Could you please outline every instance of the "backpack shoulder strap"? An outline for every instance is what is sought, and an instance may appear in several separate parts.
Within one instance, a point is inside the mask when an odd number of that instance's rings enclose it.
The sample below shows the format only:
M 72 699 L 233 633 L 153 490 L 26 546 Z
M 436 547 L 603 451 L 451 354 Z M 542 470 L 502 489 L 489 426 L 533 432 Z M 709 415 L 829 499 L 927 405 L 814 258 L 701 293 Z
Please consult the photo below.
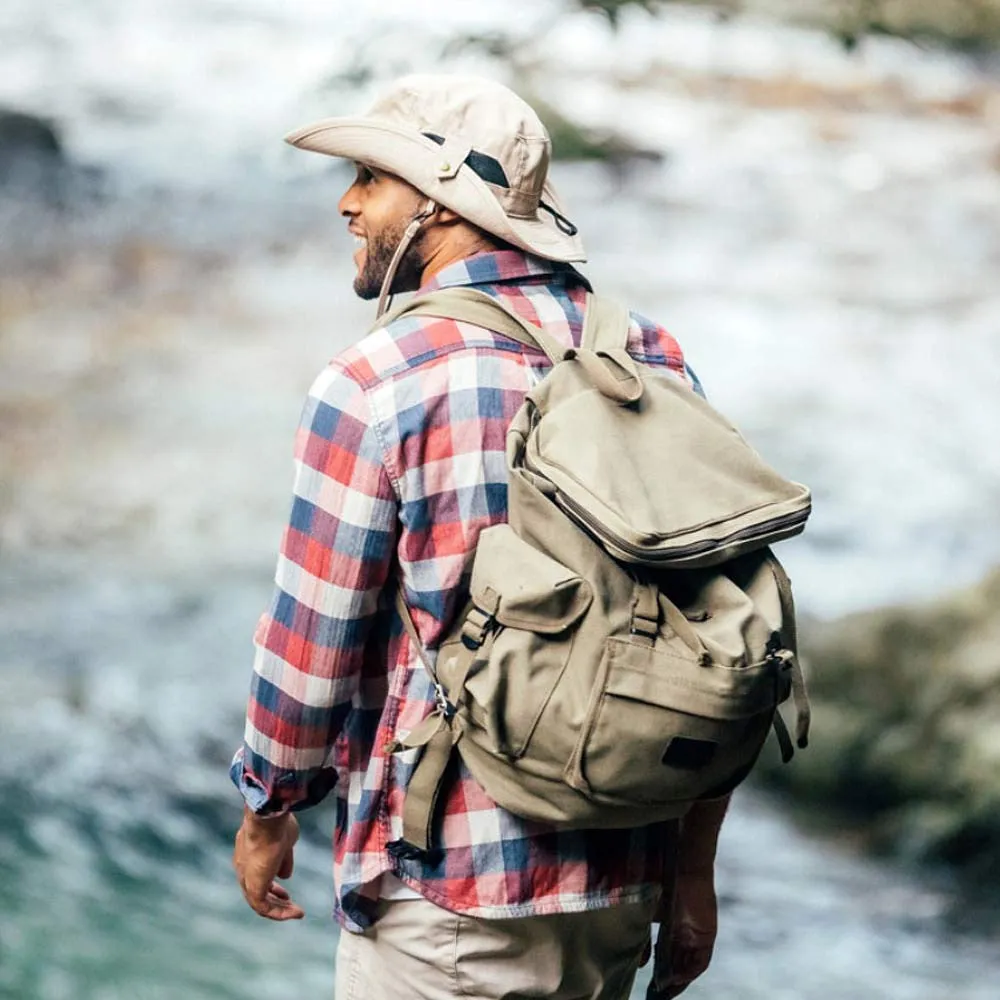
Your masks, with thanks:
M 515 314 L 500 301 L 492 296 L 469 288 L 447 288 L 428 293 L 406 303 L 383 316 L 375 328 L 381 327 L 403 316 L 428 316 L 451 319 L 477 326 L 506 336 L 524 345 L 541 349 L 554 365 L 562 360 L 568 349 L 540 327 Z
M 586 302 L 581 347 L 596 351 L 606 351 L 614 349 L 626 349 L 631 323 L 631 317 L 627 308 L 613 300 L 588 294 Z

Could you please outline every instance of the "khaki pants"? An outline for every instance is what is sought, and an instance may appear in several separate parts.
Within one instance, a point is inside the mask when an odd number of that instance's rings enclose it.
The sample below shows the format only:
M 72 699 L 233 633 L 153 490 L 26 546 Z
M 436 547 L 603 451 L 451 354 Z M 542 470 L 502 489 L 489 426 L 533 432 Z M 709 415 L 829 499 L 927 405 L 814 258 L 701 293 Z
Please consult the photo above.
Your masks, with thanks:
M 336 1000 L 438 1000 L 460 998 L 472 1000 L 518 1000 L 543 997 L 552 1000 L 628 1000 L 640 958 L 649 937 L 654 904 L 632 904 L 575 914 L 494 920 L 483 920 L 459 915 L 423 900 L 379 901 L 375 924 L 363 935 L 341 932 L 336 971 Z

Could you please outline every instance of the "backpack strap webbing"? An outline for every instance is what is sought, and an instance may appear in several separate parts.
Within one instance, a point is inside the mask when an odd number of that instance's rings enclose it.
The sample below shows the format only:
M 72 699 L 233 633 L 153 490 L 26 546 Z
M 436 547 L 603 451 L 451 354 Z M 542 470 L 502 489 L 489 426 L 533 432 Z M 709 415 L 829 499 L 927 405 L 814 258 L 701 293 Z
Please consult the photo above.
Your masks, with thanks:
M 418 633 L 401 587 L 397 585 L 395 604 L 409 639 L 433 683 L 436 706 L 433 712 L 403 738 L 395 742 L 390 749 L 394 751 L 421 748 L 421 755 L 412 773 L 406 791 L 403 810 L 403 850 L 409 857 L 422 855 L 431 848 L 433 836 L 432 828 L 437 805 L 451 758 L 463 732 L 456 715 L 456 707 L 449 701 Z M 470 660 L 464 673 L 456 679 L 455 689 L 461 693 L 468 672 L 474 662 Z
M 811 723 L 811 709 L 805 680 L 799 660 L 795 610 L 790 580 L 780 562 L 771 555 L 770 559 L 776 582 L 780 600 L 786 641 L 792 655 L 791 664 L 792 697 L 796 712 L 796 745 L 801 749 L 807 748 Z
M 431 292 L 404 303 L 383 316 L 373 329 L 381 327 L 404 316 L 425 316 L 451 319 L 472 324 L 504 335 L 524 345 L 541 349 L 554 364 L 562 360 L 567 348 L 539 326 L 518 315 L 498 298 L 471 288 L 447 288 Z M 630 312 L 620 303 L 587 293 L 580 347 L 596 351 L 607 351 L 626 348 L 631 325 Z
M 811 709 L 805 679 L 799 659 L 794 602 L 789 578 L 781 564 L 773 555 L 768 555 L 777 588 L 782 612 L 783 626 L 782 635 L 787 647 L 786 653 L 790 674 L 792 698 L 796 715 L 796 730 L 794 744 L 779 710 L 775 710 L 773 724 L 780 748 L 783 763 L 787 763 L 793 758 L 795 745 L 804 750 L 808 745 L 811 720 Z
M 554 365 L 563 359 L 567 348 L 540 327 L 519 316 L 494 297 L 470 288 L 447 288 L 428 293 L 406 303 L 383 316 L 373 329 L 381 327 L 404 316 L 426 316 L 450 319 L 468 323 L 504 335 L 524 345 L 542 350 Z
M 631 326 L 631 316 L 627 308 L 615 301 L 588 294 L 586 302 L 581 347 L 594 351 L 606 351 L 626 348 Z

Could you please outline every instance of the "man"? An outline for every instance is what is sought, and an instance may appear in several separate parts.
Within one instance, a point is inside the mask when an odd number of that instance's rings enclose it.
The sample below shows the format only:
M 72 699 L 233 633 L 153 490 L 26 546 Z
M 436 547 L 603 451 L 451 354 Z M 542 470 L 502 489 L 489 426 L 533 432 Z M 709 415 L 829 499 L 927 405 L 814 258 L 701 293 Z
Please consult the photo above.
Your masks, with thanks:
M 247 804 L 233 859 L 247 901 L 257 913 L 277 921 L 304 915 L 278 880 L 290 877 L 298 826 L 293 814 L 333 792 L 336 798 L 335 863 L 336 912 L 343 929 L 337 959 L 337 1000 L 451 996 L 486 997 L 625 998 L 649 947 L 651 922 L 664 922 L 657 950 L 657 996 L 674 997 L 707 967 L 715 937 L 714 857 L 726 801 L 699 804 L 682 822 L 629 830 L 556 832 L 498 808 L 461 766 L 438 804 L 437 849 L 417 856 L 400 849 L 403 798 L 414 763 L 414 752 L 392 754 L 392 744 L 427 717 L 435 706 L 431 682 L 393 607 L 393 593 L 399 585 L 430 656 L 461 608 L 479 532 L 507 519 L 504 432 L 528 389 L 549 370 L 546 356 L 487 329 L 416 315 L 391 321 L 339 355 L 312 386 L 297 438 L 294 504 L 279 558 L 275 601 L 256 631 L 257 654 L 244 743 L 232 771 Z M 289 135 L 292 145 L 355 161 L 357 176 L 338 206 L 357 242 L 355 292 L 384 312 L 390 293 L 471 285 L 497 298 L 568 346 L 579 342 L 588 282 L 571 264 L 584 259 L 582 243 L 548 181 L 549 135 L 530 107 L 502 85 L 474 78 L 423 75 L 402 80 L 364 117 L 323 121 Z M 676 342 L 661 328 L 634 315 L 628 350 L 639 360 L 692 381 Z

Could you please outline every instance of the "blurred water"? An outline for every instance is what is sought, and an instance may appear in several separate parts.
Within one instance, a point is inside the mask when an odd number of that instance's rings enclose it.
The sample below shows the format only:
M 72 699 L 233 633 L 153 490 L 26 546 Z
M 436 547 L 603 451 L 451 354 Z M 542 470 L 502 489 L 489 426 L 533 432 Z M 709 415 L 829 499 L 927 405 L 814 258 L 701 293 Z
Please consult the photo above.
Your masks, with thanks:
M 364 330 L 371 308 L 349 297 L 348 244 L 334 210 L 340 182 L 324 160 L 284 149 L 274 137 L 311 116 L 355 107 L 364 95 L 328 81 L 368 50 L 374 21 L 383 71 L 429 63 L 449 30 L 497 23 L 484 5 L 383 4 L 377 13 L 335 2 L 58 3 L 11 0 L 0 9 L 0 102 L 59 115 L 75 157 L 106 169 L 122 200 L 48 232 L 0 234 L 3 246 L 26 241 L 56 262 L 28 273 L 8 256 L 0 286 L 0 874 L 9 898 L 0 919 L 0 995 L 21 999 L 331 996 L 334 935 L 329 919 L 328 815 L 315 814 L 292 887 L 311 913 L 302 925 L 275 928 L 247 911 L 228 872 L 228 841 L 239 811 L 223 771 L 240 731 L 253 623 L 264 605 L 290 479 L 290 436 L 306 385 L 328 357 Z M 770 459 L 813 486 L 818 506 L 809 534 L 784 552 L 805 608 L 820 615 L 933 593 L 976 576 L 1000 557 L 1000 451 L 987 445 L 1000 427 L 997 372 L 1000 242 L 997 84 L 958 61 L 884 43 L 851 60 L 821 37 L 679 14 L 659 21 L 631 20 L 615 44 L 585 17 L 524 45 L 524 60 L 546 59 L 535 84 L 582 119 L 614 125 L 671 154 L 667 164 L 624 173 L 561 167 L 558 177 L 591 248 L 590 276 L 673 328 L 710 392 Z M 949 930 L 962 901 L 952 883 L 860 862 L 842 836 L 802 834 L 770 803 L 749 792 L 725 829 L 721 863 L 724 925 L 714 968 L 690 996 L 922 1000 L 996 997 L 1000 968 L 991 924 L 978 936 Z M 552 6 L 519 4 L 524 23 L 547 18 Z

